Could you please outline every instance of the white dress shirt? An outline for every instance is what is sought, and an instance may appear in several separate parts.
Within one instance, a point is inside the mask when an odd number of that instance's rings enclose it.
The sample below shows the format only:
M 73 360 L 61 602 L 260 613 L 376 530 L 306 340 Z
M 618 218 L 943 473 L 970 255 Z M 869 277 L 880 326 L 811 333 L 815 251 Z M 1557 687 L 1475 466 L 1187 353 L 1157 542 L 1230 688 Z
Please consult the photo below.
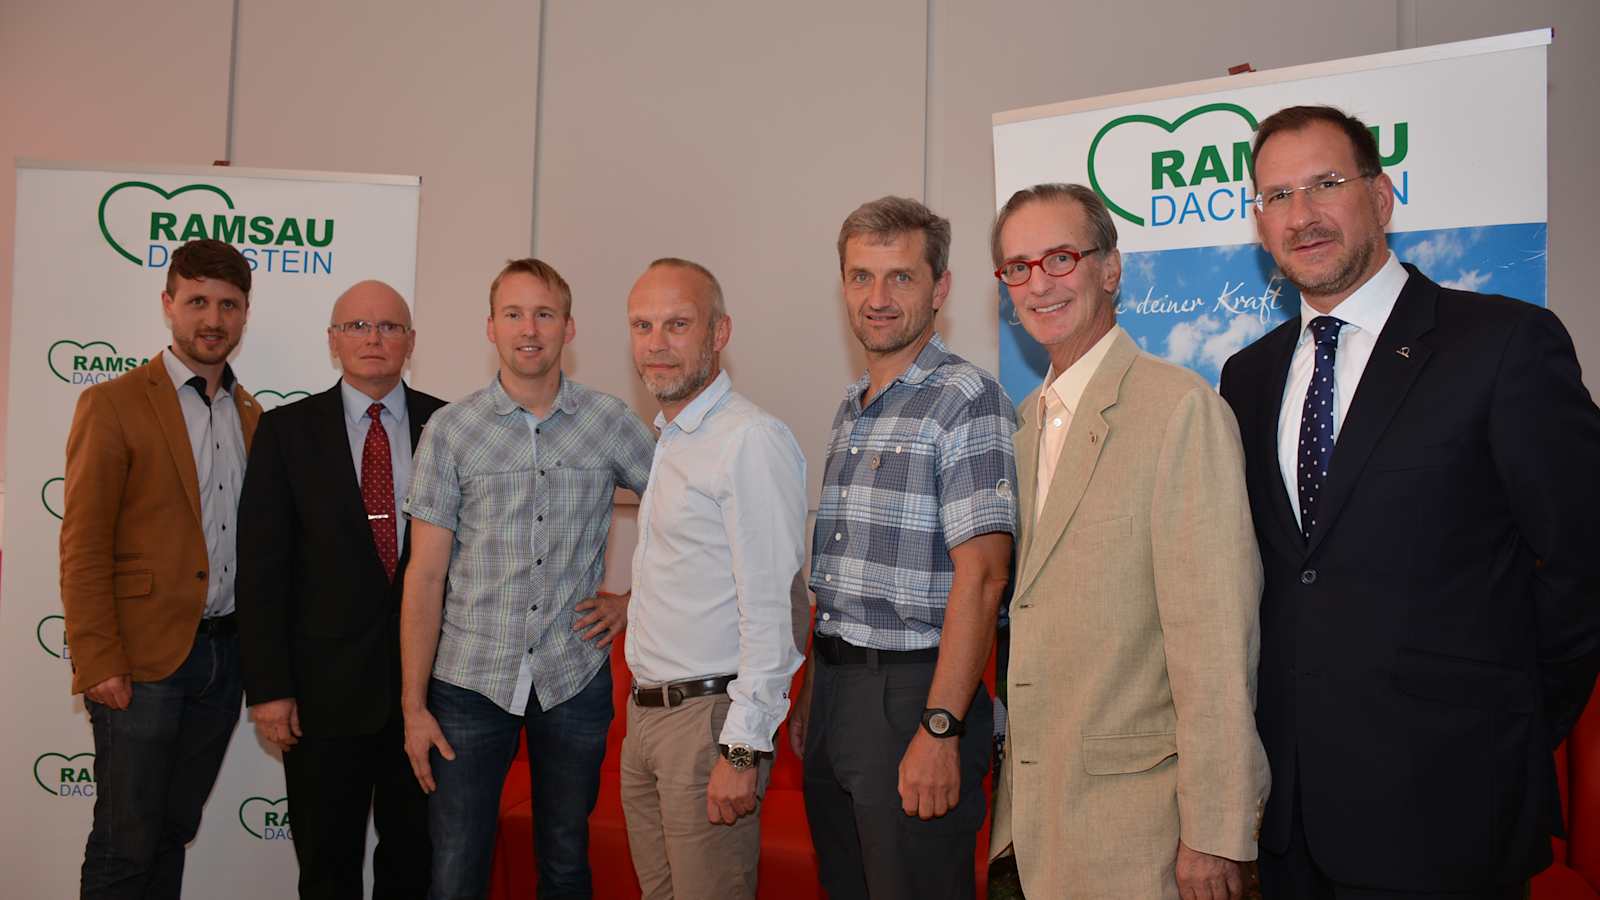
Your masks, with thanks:
M 1370 279 L 1327 314 L 1342 320 L 1334 363 L 1334 416 L 1333 427 L 1335 442 L 1379 336 L 1409 276 L 1391 250 L 1384 266 Z M 1309 328 L 1310 320 L 1322 314 L 1302 301 L 1300 334 L 1293 354 L 1282 400 L 1278 425 L 1278 454 L 1281 474 L 1296 521 L 1300 522 L 1298 475 L 1296 467 L 1304 402 L 1315 368 L 1314 340 Z
M 232 392 L 236 384 L 231 368 L 225 364 L 223 376 L 214 396 L 209 398 L 191 380 L 201 378 L 189 369 L 169 347 L 160 355 L 174 385 L 187 430 L 199 488 L 203 532 L 207 549 L 209 581 L 203 616 L 210 619 L 234 613 L 235 601 L 237 507 L 245 468 L 246 454 L 242 429 Z
M 727 689 L 732 703 L 718 742 L 745 744 L 759 751 L 771 751 L 773 735 L 788 713 L 790 681 L 803 660 L 795 642 L 790 589 L 803 561 L 806 508 L 805 458 L 789 428 L 734 391 L 725 371 L 669 423 L 659 413 L 654 423 L 661 432 L 639 513 L 639 536 L 634 556 L 625 655 L 637 683 L 654 684 L 731 674 L 737 676 Z
M 1084 391 L 1122 329 L 1114 326 L 1083 355 L 1058 376 L 1051 366 L 1044 383 L 1048 386 L 1040 392 L 1038 415 L 1041 428 L 1036 481 L 1035 520 L 1042 514 L 1056 467 L 1072 420 Z

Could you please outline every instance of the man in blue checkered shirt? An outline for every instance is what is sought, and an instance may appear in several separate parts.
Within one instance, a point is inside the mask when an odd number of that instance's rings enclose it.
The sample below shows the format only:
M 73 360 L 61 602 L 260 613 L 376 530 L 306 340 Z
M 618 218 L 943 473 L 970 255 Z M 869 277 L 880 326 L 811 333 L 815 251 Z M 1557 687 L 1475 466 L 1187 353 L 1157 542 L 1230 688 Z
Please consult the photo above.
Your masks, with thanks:
M 845 220 L 838 241 L 845 302 L 852 329 L 865 350 L 869 370 L 849 388 L 834 420 L 815 525 L 810 584 L 817 597 L 817 619 L 806 685 L 790 719 L 791 746 L 803 757 L 806 809 L 823 885 L 832 899 L 975 897 L 974 854 L 987 806 L 981 783 L 989 768 L 993 714 L 990 697 L 980 678 L 993 645 L 998 608 L 1009 574 L 1017 518 L 1013 404 L 994 377 L 949 351 L 934 330 L 934 316 L 949 295 L 949 223 L 914 200 L 887 197 L 861 206 Z
M 575 336 L 570 289 L 558 272 L 539 259 L 512 260 L 491 285 L 488 336 L 501 358 L 499 374 L 488 386 L 437 412 L 422 433 L 405 508 L 411 519 L 411 553 L 401 615 L 402 698 L 406 751 L 428 799 L 433 850 L 431 899 L 484 896 L 495 843 L 501 788 L 517 749 L 519 731 L 527 732 L 540 898 L 589 897 L 588 818 L 596 803 L 613 704 L 609 646 L 625 627 L 627 597 L 598 593 L 616 486 L 643 493 L 654 450 L 654 435 L 621 400 L 580 386 L 561 374 L 562 350 Z

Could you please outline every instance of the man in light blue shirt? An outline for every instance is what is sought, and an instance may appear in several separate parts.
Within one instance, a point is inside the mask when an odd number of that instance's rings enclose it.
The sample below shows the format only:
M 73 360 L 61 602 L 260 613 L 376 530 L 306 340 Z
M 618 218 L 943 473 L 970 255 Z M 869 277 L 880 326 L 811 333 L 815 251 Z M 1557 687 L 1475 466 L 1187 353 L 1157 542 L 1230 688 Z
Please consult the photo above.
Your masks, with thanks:
M 759 849 L 759 802 L 771 764 L 774 734 L 788 713 L 790 681 L 802 660 L 799 644 L 808 610 L 797 577 L 802 562 L 806 510 L 804 458 L 789 428 L 733 390 L 719 357 L 732 332 L 717 280 L 706 268 L 686 260 L 664 259 L 652 263 L 629 295 L 628 312 L 635 366 L 662 409 L 654 421 L 660 434 L 639 516 L 639 536 L 633 560 L 633 597 L 628 606 L 627 661 L 635 679 L 621 761 L 621 792 L 633 860 L 644 898 L 754 897 Z

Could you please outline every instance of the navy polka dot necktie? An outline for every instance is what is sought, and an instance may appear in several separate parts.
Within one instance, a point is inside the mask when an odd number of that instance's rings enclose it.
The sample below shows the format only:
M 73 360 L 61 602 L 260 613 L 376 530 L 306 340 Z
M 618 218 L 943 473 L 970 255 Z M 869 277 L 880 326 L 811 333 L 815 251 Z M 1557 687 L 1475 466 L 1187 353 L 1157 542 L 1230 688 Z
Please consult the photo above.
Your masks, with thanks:
M 1335 442 L 1334 424 L 1335 416 L 1334 368 L 1340 330 L 1346 322 L 1331 316 L 1317 316 L 1308 323 L 1314 339 L 1314 372 L 1305 396 L 1299 442 L 1298 487 L 1302 534 L 1308 542 L 1315 526 L 1321 490 L 1326 480 Z

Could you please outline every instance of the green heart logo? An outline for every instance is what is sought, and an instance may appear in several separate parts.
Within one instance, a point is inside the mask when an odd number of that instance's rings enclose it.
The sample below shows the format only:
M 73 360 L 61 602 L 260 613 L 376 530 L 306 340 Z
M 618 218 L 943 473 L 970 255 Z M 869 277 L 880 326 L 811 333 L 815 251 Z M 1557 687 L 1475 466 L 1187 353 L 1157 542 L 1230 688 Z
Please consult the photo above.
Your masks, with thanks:
M 135 265 L 143 266 L 141 259 L 118 243 L 107 227 L 105 216 L 108 203 L 114 195 L 126 189 L 140 189 L 152 191 L 161 197 L 170 201 L 183 194 L 193 191 L 202 191 L 214 193 L 225 203 L 228 209 L 234 209 L 234 204 L 229 195 L 217 186 L 205 184 L 190 184 L 169 192 L 154 184 L 142 181 L 126 181 L 113 186 L 103 196 L 99 204 L 98 215 L 101 232 L 107 242 L 115 251 Z
M 41 502 L 49 513 L 59 520 L 63 518 L 62 511 L 64 507 L 64 477 L 59 476 L 47 480 L 41 487 L 40 496 Z
M 258 839 L 266 840 L 262 832 L 251 826 L 251 820 L 261 822 L 268 811 L 273 807 L 277 807 L 286 803 L 286 797 L 273 800 L 258 796 L 253 796 L 244 800 L 240 806 L 238 816 L 241 826 L 249 833 Z
M 57 653 L 52 647 L 67 647 L 64 632 L 64 615 L 50 615 L 41 619 L 36 628 L 36 637 L 42 649 L 54 658 L 67 658 L 61 653 Z M 44 636 L 48 625 L 53 637 L 59 635 L 60 640 L 48 641 Z
M 82 343 L 69 339 L 57 340 L 50 346 L 47 352 L 47 362 L 53 374 L 59 379 L 67 383 L 73 383 L 70 374 L 73 368 L 69 365 L 65 367 L 69 374 L 63 374 L 62 368 L 58 367 L 55 358 L 55 354 L 59 348 L 75 349 L 87 354 L 91 352 L 93 348 L 105 348 L 107 355 L 115 355 L 119 351 L 111 344 L 104 341 L 92 341 L 88 343 Z
M 1145 225 L 1145 219 L 1131 212 L 1114 202 L 1101 187 L 1096 172 L 1096 153 L 1101 142 L 1109 132 L 1122 125 L 1133 123 L 1156 125 L 1170 134 L 1189 121 L 1201 115 L 1214 112 L 1231 112 L 1241 117 L 1249 126 L 1253 133 L 1258 123 L 1252 114 L 1245 108 L 1234 103 L 1216 102 L 1197 107 L 1185 113 L 1172 122 L 1147 114 L 1130 114 L 1113 119 L 1101 128 L 1092 141 L 1088 151 L 1087 168 L 1090 186 L 1105 202 L 1112 212 L 1133 223 L 1141 226 Z
M 92 762 L 95 754 L 91 752 L 80 753 L 69 757 L 59 753 L 50 752 L 41 755 L 36 760 L 33 768 L 35 780 L 44 791 L 54 797 L 62 796 L 58 787 L 52 789 L 40 776 L 41 765 L 48 760 L 60 760 L 56 765 L 63 769 L 77 770 L 91 768 L 87 766 L 80 766 L 70 765 L 76 760 L 86 757 Z
M 263 411 L 267 411 L 310 396 L 310 392 L 303 390 L 294 390 L 283 392 L 267 389 L 262 389 L 251 392 L 260 404 Z

